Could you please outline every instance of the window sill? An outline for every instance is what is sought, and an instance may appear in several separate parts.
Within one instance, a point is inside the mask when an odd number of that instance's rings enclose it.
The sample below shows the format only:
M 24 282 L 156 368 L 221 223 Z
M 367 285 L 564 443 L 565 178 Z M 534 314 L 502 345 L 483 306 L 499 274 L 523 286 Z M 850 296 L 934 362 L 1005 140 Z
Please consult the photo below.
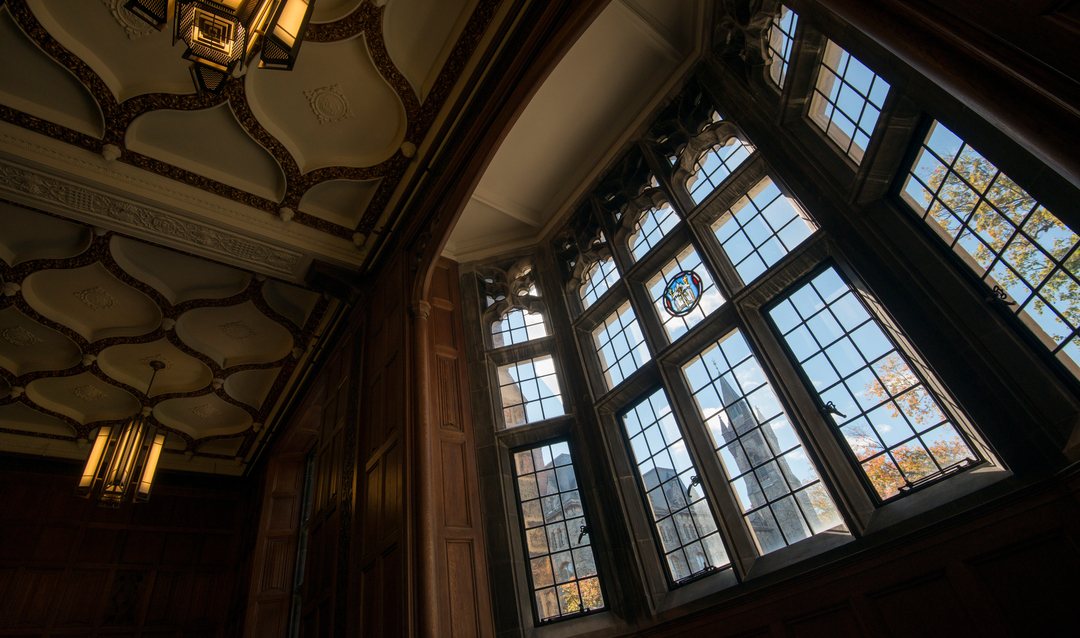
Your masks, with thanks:
M 602 612 L 592 613 L 576 618 L 555 621 L 539 626 L 534 625 L 525 631 L 525 635 L 531 638 L 560 638 L 576 636 L 590 636 L 596 634 L 614 634 L 616 630 L 624 625 L 610 609 Z

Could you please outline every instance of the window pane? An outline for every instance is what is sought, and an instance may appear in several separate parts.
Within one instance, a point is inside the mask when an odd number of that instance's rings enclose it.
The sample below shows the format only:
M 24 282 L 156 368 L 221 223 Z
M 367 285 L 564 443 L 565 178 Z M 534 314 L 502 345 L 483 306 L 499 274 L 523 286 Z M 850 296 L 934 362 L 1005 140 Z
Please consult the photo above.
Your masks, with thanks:
M 916 482 L 940 478 L 944 470 L 965 460 L 978 461 L 978 457 L 941 407 L 938 400 L 875 320 L 866 312 L 854 290 L 831 267 L 788 295 L 790 307 L 783 303 L 768 312 L 775 322 L 793 307 L 799 321 L 782 334 L 823 404 L 832 405 L 831 420 L 882 501 L 893 498 Z
M 687 182 L 687 187 L 695 203 L 700 204 L 711 193 L 755 151 L 754 147 L 736 138 L 732 138 L 726 142 L 724 146 L 715 147 L 703 155 L 698 161 L 696 174 L 690 177 Z
M 596 262 L 589 270 L 586 283 L 581 289 L 581 298 L 586 308 L 596 302 L 620 277 L 616 266 L 611 256 Z
M 701 416 L 708 426 L 714 446 L 745 513 L 745 518 L 762 552 L 767 553 L 839 525 L 842 521 L 813 464 L 806 454 L 792 424 L 779 403 L 763 371 L 740 332 L 736 329 L 683 367 L 684 374 L 693 392 Z
M 498 374 L 505 426 L 512 427 L 555 417 L 565 413 L 553 360 L 550 354 L 498 367 Z
M 785 197 L 769 177 L 762 180 L 746 195 L 741 198 L 712 226 L 714 233 L 745 283 L 749 283 L 816 231 L 816 225 L 793 198 Z
M 1008 297 L 1012 311 L 1018 313 L 1043 344 L 1060 358 L 1075 375 L 1080 376 L 1075 350 L 1066 345 L 1080 327 L 1080 257 L 1077 253 L 1078 235 L 992 164 L 940 123 L 935 121 L 909 171 L 902 198 L 995 291 Z
M 661 320 L 672 343 L 713 311 L 725 303 L 725 299 L 692 246 L 687 246 L 648 281 L 648 286 Z M 701 287 L 694 305 L 682 315 L 677 316 L 668 311 L 664 299 L 665 291 L 678 274 L 685 271 L 692 271 L 701 279 Z
M 515 453 L 514 458 L 518 488 L 518 502 L 526 537 L 530 578 L 535 596 L 537 615 L 542 622 L 565 616 L 603 608 L 605 604 L 599 581 L 587 523 L 584 515 L 569 446 L 566 442 L 558 442 Z
M 641 217 L 636 224 L 635 231 L 628 239 L 628 246 L 635 259 L 639 260 L 653 248 L 673 228 L 680 222 L 679 218 L 670 205 L 666 204 L 660 207 L 648 210 Z
M 629 300 L 608 317 L 593 332 L 594 344 L 600 357 L 602 370 L 609 389 L 613 388 L 635 371 L 651 357 Z
M 791 58 L 791 53 L 795 31 L 799 15 L 781 4 L 778 15 L 773 18 L 768 38 L 770 52 L 772 59 L 772 63 L 770 67 L 770 75 L 774 83 L 783 88 Z
M 889 90 L 889 84 L 833 42 L 829 40 L 815 87 L 810 108 L 810 116 L 843 151 L 857 163 L 861 161 Z
M 529 340 L 541 338 L 547 335 L 542 314 L 527 312 L 518 308 L 506 314 L 504 318 L 492 324 L 492 339 L 493 347 L 499 347 L 516 344 L 523 343 Z
M 693 464 L 665 394 L 661 388 L 638 403 L 622 418 L 624 433 L 630 442 L 648 509 L 652 515 L 657 536 L 665 557 L 665 562 L 672 580 L 677 582 L 710 569 L 729 565 L 729 560 L 712 513 L 705 499 L 704 491 L 697 483 L 698 474 Z

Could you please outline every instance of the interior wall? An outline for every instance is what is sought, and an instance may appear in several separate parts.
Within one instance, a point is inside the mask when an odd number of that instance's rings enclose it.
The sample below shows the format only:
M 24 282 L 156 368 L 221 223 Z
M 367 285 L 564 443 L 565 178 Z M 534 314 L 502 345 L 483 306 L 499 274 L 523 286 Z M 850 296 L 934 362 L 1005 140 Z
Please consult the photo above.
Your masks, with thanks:
M 732 600 L 714 600 L 709 608 L 636 636 L 770 636 L 793 638 L 824 636 L 835 638 L 862 636 L 1068 636 L 1078 590 L 1076 576 L 1080 567 L 1080 475 L 1076 471 L 1034 489 L 1025 490 L 966 520 L 949 522 L 885 545 L 851 560 L 826 564 L 804 577 L 762 587 Z
M 0 476 L 3 498 L 0 502 L 0 636 L 97 636 L 175 638 L 239 636 L 242 624 L 245 563 L 254 534 L 248 522 L 255 510 L 251 491 L 238 479 L 197 480 L 175 475 L 159 477 L 148 504 L 125 504 L 118 509 L 103 508 L 74 494 L 81 468 L 71 464 L 25 464 L 6 458 Z

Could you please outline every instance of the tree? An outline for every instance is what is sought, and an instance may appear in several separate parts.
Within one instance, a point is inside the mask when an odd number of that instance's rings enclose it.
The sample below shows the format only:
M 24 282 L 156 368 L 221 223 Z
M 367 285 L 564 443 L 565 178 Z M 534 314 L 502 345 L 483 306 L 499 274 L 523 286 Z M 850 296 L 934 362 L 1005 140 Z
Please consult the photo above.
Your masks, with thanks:
M 572 583 L 558 587 L 564 613 L 573 613 L 584 610 L 591 610 L 598 609 L 604 606 L 603 597 L 600 588 L 598 578 L 594 577 L 579 581 L 580 595 L 575 590 Z
M 1038 285 L 1050 277 L 1040 293 L 1073 325 L 1080 325 L 1080 286 L 1066 273 L 1054 269 L 1063 260 L 1065 269 L 1071 273 L 1080 270 L 1080 251 L 1068 256 L 1078 238 L 1069 228 L 1008 177 L 969 146 L 965 145 L 951 170 L 940 163 L 928 176 L 919 176 L 937 195 L 937 204 L 932 190 L 922 189 L 927 213 L 983 268 L 983 273 L 992 268 L 994 278 L 1014 299 L 1018 311 Z M 1026 310 L 1037 314 L 1041 326 L 1059 343 L 1070 335 L 1071 329 L 1058 319 L 1041 298 L 1036 298 Z M 999 256 L 1011 269 L 995 266 L 994 261 Z M 962 224 L 975 233 L 964 231 Z

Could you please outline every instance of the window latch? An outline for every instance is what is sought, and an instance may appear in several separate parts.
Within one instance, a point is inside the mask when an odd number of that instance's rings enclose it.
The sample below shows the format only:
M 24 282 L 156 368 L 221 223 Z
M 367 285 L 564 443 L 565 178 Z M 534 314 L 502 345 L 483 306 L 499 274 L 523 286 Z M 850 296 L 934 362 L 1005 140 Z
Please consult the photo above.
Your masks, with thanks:
M 582 539 L 585 535 L 589 533 L 589 528 L 585 525 L 581 525 L 579 531 L 579 536 L 576 544 L 581 544 Z
M 690 498 L 693 487 L 697 485 L 701 484 L 701 480 L 698 475 L 693 475 L 691 479 L 690 483 L 687 489 L 687 497 Z
M 827 414 L 838 416 L 847 419 L 846 415 L 840 412 L 833 401 L 828 401 L 824 406 L 823 411 Z
M 984 299 L 989 302 L 999 302 L 1009 306 L 1017 305 L 1015 301 L 1009 299 L 1008 293 L 998 285 L 994 285 L 989 295 Z

